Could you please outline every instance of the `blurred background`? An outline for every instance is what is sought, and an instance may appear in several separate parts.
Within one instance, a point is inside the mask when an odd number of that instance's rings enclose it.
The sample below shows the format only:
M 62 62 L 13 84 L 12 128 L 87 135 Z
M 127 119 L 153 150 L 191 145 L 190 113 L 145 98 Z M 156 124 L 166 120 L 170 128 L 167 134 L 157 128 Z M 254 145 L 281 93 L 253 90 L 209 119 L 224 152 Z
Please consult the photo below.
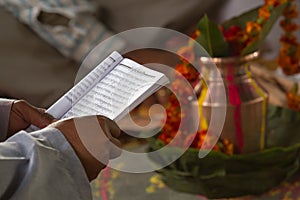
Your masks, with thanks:
M 176 30 L 188 35 L 193 33 L 200 18 L 206 13 L 215 23 L 220 23 L 232 17 L 263 4 L 263 0 L 163 0 L 98 0 L 94 1 L 88 0 L 0 0 L 0 89 L 0 97 L 19 99 L 24 99 L 36 106 L 47 108 L 73 86 L 80 65 L 87 54 L 98 44 L 113 35 L 127 30 L 142 27 L 162 27 Z M 166 187 L 154 173 L 140 174 L 130 174 L 119 172 L 114 170 L 106 169 L 92 184 L 94 199 L 206 199 L 205 197 L 177 192 Z M 271 69 L 279 51 L 280 45 L 279 41 L 282 33 L 278 20 L 262 46 L 262 62 Z M 175 67 L 178 61 L 178 57 L 157 50 L 143 51 L 128 53 L 127 56 L 143 64 L 149 62 L 155 62 L 167 64 L 171 67 Z M 161 90 L 149 98 L 131 113 L 132 118 L 140 125 L 146 125 L 149 121 L 148 111 L 151 106 L 157 102 L 167 106 L 168 96 L 165 90 Z M 285 94 L 292 86 L 287 77 L 281 74 L 276 83 L 285 89 L 281 91 L 271 86 L 270 90 L 275 92 L 272 98 L 276 105 L 286 106 Z M 145 151 L 146 140 L 122 136 L 125 148 L 136 151 Z M 257 74 L 261 77 L 261 83 L 266 84 L 275 78 L 258 67 L 253 70 Z M 285 192 L 272 196 L 255 197 L 259 199 L 282 199 L 295 184 L 284 188 Z M 121 41 L 111 45 L 108 49 L 123 48 L 134 45 Z M 122 124 L 123 129 L 127 130 L 131 129 L 125 119 Z M 299 10 L 300 8 L 300 0 L 295 0 Z M 171 43 L 176 43 L 176 38 L 170 38 Z M 296 35 L 300 39 L 299 29 Z M 299 15 L 296 21 L 300 21 Z

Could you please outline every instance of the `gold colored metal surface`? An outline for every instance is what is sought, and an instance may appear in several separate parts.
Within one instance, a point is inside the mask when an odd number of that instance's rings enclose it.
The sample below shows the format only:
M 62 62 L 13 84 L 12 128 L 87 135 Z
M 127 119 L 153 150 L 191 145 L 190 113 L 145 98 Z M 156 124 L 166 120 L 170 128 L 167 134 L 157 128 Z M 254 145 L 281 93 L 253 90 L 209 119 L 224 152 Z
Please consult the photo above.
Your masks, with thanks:
M 256 82 L 251 73 L 250 66 L 253 61 L 259 57 L 258 51 L 253 53 L 242 57 L 217 58 L 201 57 L 200 60 L 200 67 L 202 72 L 202 76 L 206 76 L 207 84 L 209 90 L 202 105 L 204 117 L 210 122 L 211 112 L 212 108 L 216 109 L 226 105 L 227 109 L 225 122 L 223 130 L 221 134 L 221 138 L 227 138 L 237 146 L 236 131 L 236 125 L 237 121 L 236 110 L 239 107 L 239 119 L 242 131 L 244 146 L 241 153 L 246 153 L 258 151 L 264 148 L 262 144 L 264 139 L 265 131 L 262 127 L 266 127 L 266 114 L 263 109 L 266 109 L 266 103 L 268 95 L 264 89 Z M 213 93 L 218 96 L 219 93 L 223 86 L 222 82 L 224 83 L 227 99 L 227 104 L 224 105 L 223 101 L 211 103 L 209 93 Z M 233 84 L 237 91 L 240 102 L 239 106 L 231 105 L 229 97 L 230 88 Z M 216 65 L 222 76 L 222 79 L 218 78 L 216 72 L 212 71 L 212 65 Z

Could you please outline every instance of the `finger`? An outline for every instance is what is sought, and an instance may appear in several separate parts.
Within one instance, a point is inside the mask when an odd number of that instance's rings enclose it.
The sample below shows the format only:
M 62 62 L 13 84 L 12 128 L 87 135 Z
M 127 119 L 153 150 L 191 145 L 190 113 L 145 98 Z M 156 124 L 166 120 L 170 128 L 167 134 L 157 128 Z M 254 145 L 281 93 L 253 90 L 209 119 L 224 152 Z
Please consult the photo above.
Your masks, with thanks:
M 118 138 L 120 137 L 121 132 L 119 127 L 115 121 L 109 120 L 107 124 L 111 133 L 113 137 Z
M 121 143 L 118 139 L 114 138 L 110 138 L 112 139 L 109 142 L 109 159 L 113 159 L 119 157 L 121 155 L 122 151 L 121 147 Z
M 99 122 L 101 126 L 104 130 L 104 131 L 110 139 L 110 136 L 117 138 L 119 137 L 121 132 L 120 129 L 116 123 L 112 120 L 103 116 L 97 116 Z
M 16 104 L 15 108 L 16 108 L 18 112 L 22 114 L 23 118 L 28 124 L 32 124 L 40 128 L 44 128 L 46 126 L 52 123 L 54 119 L 50 114 L 46 113 L 44 109 L 37 108 L 31 105 L 25 101 L 21 101 L 20 103 Z
M 113 121 L 103 116 L 97 116 L 101 127 L 104 133 L 109 140 L 105 143 L 107 143 L 107 147 L 109 151 L 109 159 L 112 159 L 117 157 L 120 156 L 122 151 L 120 147 L 121 147 L 121 142 L 117 139 L 120 135 L 120 131 L 121 132 L 117 124 Z
M 39 110 L 40 113 L 45 113 L 46 111 L 46 109 L 42 108 L 40 108 L 32 106 L 33 107 Z

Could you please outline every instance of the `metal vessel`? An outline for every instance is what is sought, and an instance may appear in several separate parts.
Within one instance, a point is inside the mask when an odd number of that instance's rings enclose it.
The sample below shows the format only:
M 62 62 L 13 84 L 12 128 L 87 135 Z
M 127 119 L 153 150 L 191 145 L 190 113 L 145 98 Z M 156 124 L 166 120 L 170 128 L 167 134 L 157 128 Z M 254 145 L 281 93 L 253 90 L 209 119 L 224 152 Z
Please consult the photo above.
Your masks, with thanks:
M 248 153 L 261 150 L 265 147 L 266 119 L 268 96 L 267 92 L 257 83 L 251 72 L 251 62 L 258 58 L 259 54 L 258 52 L 254 52 L 254 53 L 241 57 L 212 58 L 206 57 L 201 57 L 200 60 L 201 73 L 205 80 L 206 85 L 208 89 L 206 94 L 199 94 L 202 95 L 206 95 L 201 103 L 202 109 L 202 116 L 205 117 L 208 123 L 210 122 L 212 108 L 217 109 L 226 106 L 227 108 L 224 127 L 221 133 L 221 139 L 227 139 L 234 144 L 236 153 Z M 223 101 L 214 101 L 212 104 L 209 93 L 213 93 L 218 96 L 218 92 L 221 88 L 219 87 L 225 87 L 226 97 L 226 105 L 224 105 Z M 222 78 L 215 78 L 218 77 L 212 69 L 214 65 L 216 65 L 221 74 Z

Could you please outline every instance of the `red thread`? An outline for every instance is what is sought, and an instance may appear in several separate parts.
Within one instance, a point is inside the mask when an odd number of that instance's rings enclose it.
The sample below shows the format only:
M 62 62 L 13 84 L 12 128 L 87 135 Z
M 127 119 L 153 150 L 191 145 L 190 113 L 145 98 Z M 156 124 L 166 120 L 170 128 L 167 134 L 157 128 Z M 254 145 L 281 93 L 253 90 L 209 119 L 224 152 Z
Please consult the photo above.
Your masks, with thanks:
M 232 64 L 230 67 L 229 65 L 228 73 L 226 77 L 226 78 L 228 82 L 228 90 L 229 100 L 230 104 L 234 106 L 234 118 L 235 132 L 238 149 L 240 153 L 242 152 L 244 145 L 244 140 L 242 127 L 241 122 L 241 110 L 240 108 L 241 104 L 241 100 L 238 92 L 238 88 L 234 82 L 234 67 Z

